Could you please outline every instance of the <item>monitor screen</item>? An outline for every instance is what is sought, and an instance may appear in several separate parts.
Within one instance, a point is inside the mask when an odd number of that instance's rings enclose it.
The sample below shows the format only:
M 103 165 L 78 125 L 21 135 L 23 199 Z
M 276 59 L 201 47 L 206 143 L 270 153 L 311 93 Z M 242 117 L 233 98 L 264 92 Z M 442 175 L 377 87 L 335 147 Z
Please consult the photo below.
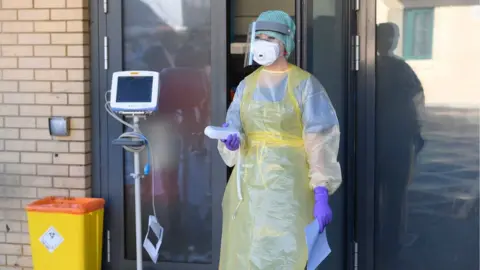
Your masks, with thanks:
M 120 102 L 133 103 L 137 102 L 140 103 L 144 103 L 151 102 L 152 95 L 152 91 L 153 77 L 149 76 L 124 76 L 118 77 L 117 88 L 116 102 Z

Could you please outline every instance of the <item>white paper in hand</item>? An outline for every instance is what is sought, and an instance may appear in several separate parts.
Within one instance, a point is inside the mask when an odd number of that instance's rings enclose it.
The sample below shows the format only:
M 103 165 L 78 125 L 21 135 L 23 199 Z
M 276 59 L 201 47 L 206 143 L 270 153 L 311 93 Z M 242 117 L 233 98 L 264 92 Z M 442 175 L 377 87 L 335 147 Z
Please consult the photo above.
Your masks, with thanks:
M 308 249 L 308 255 L 307 270 L 315 270 L 325 259 L 331 252 L 327 239 L 326 233 L 326 229 L 321 233 L 319 233 L 319 225 L 317 220 L 314 220 L 313 222 L 306 226 L 305 231 L 306 241 Z
M 158 260 L 159 255 L 159 251 L 162 244 L 163 236 L 164 229 L 163 228 L 159 223 L 156 217 L 151 215 L 149 217 L 149 221 L 148 228 L 144 241 L 143 246 L 149 255 L 152 261 L 156 264 Z M 156 236 L 157 240 L 156 244 L 154 245 L 148 236 L 149 236 L 150 232 L 151 232 Z

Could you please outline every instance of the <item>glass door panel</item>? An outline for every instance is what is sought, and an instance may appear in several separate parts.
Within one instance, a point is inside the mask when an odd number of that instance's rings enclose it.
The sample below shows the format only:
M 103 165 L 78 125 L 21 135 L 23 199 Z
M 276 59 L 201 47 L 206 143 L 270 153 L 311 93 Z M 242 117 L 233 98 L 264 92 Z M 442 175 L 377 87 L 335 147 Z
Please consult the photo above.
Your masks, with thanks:
M 142 194 L 143 224 L 147 224 L 148 216 L 152 214 L 154 205 L 160 223 L 165 227 L 165 234 L 160 255 L 160 261 L 186 263 L 212 263 L 212 225 L 211 169 L 206 148 L 207 140 L 203 133 L 204 127 L 208 125 L 210 120 L 210 86 L 208 70 L 210 64 L 210 34 L 211 28 L 210 1 L 167 1 L 163 0 L 149 1 L 123 0 L 123 57 L 125 70 L 150 70 L 161 72 L 161 86 L 159 102 L 159 112 L 141 123 L 141 130 L 149 140 L 153 157 L 152 166 L 152 173 L 143 179 Z M 133 178 L 129 176 L 133 171 L 133 154 L 128 152 L 125 156 L 125 197 L 126 259 L 135 260 L 135 228 L 134 191 Z M 148 160 L 148 151 L 143 151 L 141 163 L 145 164 Z M 144 251 L 144 260 L 149 260 L 148 254 Z
M 353 215 L 348 214 L 353 206 L 351 203 L 354 199 L 353 192 L 353 166 L 348 166 L 354 150 L 351 143 L 353 139 L 353 130 L 351 130 L 351 120 L 349 116 L 353 109 L 349 104 L 349 88 L 354 84 L 349 82 L 352 78 L 349 62 L 350 28 L 348 24 L 349 8 L 347 1 L 323 0 L 309 0 L 303 8 L 303 13 L 307 20 L 303 27 L 298 27 L 298 31 L 303 31 L 301 37 L 304 51 L 301 60 L 301 65 L 320 81 L 328 94 L 335 108 L 340 123 L 341 135 L 340 149 L 338 159 L 342 167 L 343 183 L 330 200 L 333 212 L 333 222 L 328 228 L 328 238 L 331 246 L 332 252 L 326 260 L 318 269 L 349 269 L 353 260 L 351 256 L 353 237 Z
M 375 270 L 422 270 L 479 269 L 479 97 L 480 82 L 478 78 L 480 55 L 480 20 L 478 16 L 478 6 L 460 1 L 423 1 L 421 5 L 415 1 L 388 1 L 378 0 L 376 4 L 376 20 L 377 24 L 376 39 L 376 108 L 375 153 L 376 157 L 375 174 Z
M 149 215 L 156 214 L 165 231 L 158 264 L 152 263 L 148 254 L 143 251 L 144 269 L 173 269 L 177 270 L 202 269 L 218 269 L 221 227 L 221 212 L 220 203 L 226 181 L 226 169 L 217 152 L 216 143 L 206 138 L 203 133 L 205 127 L 224 118 L 226 108 L 226 4 L 219 0 L 125 0 L 110 2 L 107 15 L 107 29 L 109 44 L 109 61 L 108 76 L 118 70 L 148 70 L 160 72 L 159 110 L 146 120 L 140 122 L 140 129 L 148 139 L 152 155 L 150 159 L 147 150 L 141 152 L 141 169 L 148 161 L 151 166 L 150 174 L 142 179 L 141 193 L 142 217 L 142 235 L 146 235 Z M 113 145 L 109 151 L 113 158 L 109 165 L 110 193 L 112 214 L 109 218 L 112 238 L 111 249 L 112 269 L 125 270 L 135 269 L 136 252 L 135 239 L 135 214 L 133 170 L 133 154 Z M 115 138 L 128 130 L 114 122 L 108 127 L 109 138 Z

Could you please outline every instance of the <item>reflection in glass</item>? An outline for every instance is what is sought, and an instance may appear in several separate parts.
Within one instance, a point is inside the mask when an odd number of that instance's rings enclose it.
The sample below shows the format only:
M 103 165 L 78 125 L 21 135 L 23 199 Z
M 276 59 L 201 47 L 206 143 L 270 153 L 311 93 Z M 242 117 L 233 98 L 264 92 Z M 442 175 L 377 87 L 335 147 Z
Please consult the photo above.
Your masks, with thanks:
M 380 0 L 377 3 L 377 24 L 376 155 L 375 181 L 376 185 L 375 254 L 376 261 L 375 270 L 448 270 L 455 269 L 474 270 L 479 269 L 479 116 L 478 90 L 480 86 L 478 63 L 480 59 L 480 21 L 472 16 L 474 6 L 460 5 L 454 0 L 443 6 L 432 6 L 439 1 L 431 1 L 428 9 L 408 6 L 405 0 L 403 4 Z
M 159 111 L 147 120 L 140 123 L 140 128 L 149 140 L 153 155 L 152 168 L 155 172 L 154 187 L 151 183 L 151 174 L 142 180 L 142 208 L 144 235 L 146 231 L 148 216 L 152 214 L 152 194 L 158 218 L 165 232 L 159 261 L 201 263 L 212 263 L 212 257 L 212 204 L 210 176 L 211 170 L 203 129 L 210 122 L 210 84 L 209 80 L 210 56 L 210 1 L 172 0 L 156 0 L 152 1 L 124 0 L 123 4 L 124 16 L 124 70 L 151 70 L 161 72 L 160 82 Z M 133 170 L 133 154 L 125 153 L 125 206 L 126 246 L 125 255 L 128 260 L 135 260 L 134 184 L 130 174 Z M 147 150 L 142 155 L 142 165 L 147 161 Z M 149 260 L 148 254 L 144 253 L 144 260 Z

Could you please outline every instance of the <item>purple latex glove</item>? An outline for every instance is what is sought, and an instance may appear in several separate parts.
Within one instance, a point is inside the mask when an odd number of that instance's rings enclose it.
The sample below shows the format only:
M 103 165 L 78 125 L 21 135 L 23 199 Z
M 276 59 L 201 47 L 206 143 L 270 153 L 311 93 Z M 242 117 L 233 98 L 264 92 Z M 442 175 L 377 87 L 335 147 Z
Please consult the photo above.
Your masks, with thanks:
M 315 187 L 314 192 L 315 203 L 314 206 L 314 212 L 313 214 L 319 223 L 320 233 L 322 233 L 327 225 L 332 221 L 333 216 L 332 211 L 329 205 L 328 200 L 329 197 L 327 188 L 319 186 L 321 187 Z
M 221 140 L 226 146 L 228 150 L 233 151 L 239 149 L 240 143 L 240 138 L 235 134 L 233 135 L 229 135 L 226 140 Z M 223 127 L 227 127 L 230 125 L 227 123 L 225 123 L 221 126 Z

